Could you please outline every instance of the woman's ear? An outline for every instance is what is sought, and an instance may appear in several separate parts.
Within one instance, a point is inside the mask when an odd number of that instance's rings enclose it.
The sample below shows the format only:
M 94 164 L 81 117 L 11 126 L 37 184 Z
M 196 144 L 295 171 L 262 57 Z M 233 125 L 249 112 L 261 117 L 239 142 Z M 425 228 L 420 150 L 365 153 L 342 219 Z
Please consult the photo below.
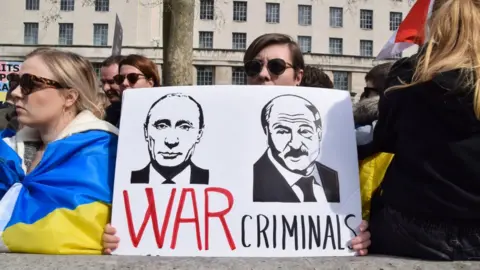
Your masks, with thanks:
M 148 82 L 151 88 L 152 87 L 154 86 L 154 83 L 152 79 L 149 79 Z
M 79 93 L 77 90 L 73 89 L 68 89 L 66 90 L 62 90 L 66 92 L 64 92 L 65 106 L 67 107 L 71 107 L 75 105 L 79 97 Z

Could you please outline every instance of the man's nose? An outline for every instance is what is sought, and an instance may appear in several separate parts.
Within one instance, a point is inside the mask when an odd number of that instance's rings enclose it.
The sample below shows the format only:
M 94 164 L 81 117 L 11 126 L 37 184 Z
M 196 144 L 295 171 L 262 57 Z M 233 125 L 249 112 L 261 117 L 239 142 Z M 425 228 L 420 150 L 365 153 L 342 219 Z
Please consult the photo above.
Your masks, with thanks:
M 300 149 L 302 145 L 302 140 L 300 135 L 298 134 L 292 133 L 291 138 L 289 142 L 289 146 L 294 149 Z
M 112 89 L 111 88 L 110 84 L 109 84 L 105 82 L 104 84 L 103 82 L 103 89 L 104 91 L 108 91 Z
M 177 136 L 175 136 L 172 134 L 173 135 L 169 136 L 166 137 L 164 142 L 166 146 L 170 149 L 172 149 L 178 146 L 179 144 L 179 140 Z

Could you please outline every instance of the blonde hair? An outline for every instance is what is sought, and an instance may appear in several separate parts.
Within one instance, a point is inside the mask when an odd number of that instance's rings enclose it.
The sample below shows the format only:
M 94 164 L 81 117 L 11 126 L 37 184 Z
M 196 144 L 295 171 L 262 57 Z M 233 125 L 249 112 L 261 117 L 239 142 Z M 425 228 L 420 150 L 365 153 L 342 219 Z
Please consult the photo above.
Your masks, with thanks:
M 97 94 L 99 102 L 99 104 L 104 110 L 111 104 L 110 101 L 105 93 L 106 92 L 100 91 L 102 92 L 98 92 Z
M 85 110 L 92 112 L 96 116 L 101 119 L 104 119 L 105 111 L 102 106 L 102 102 L 99 98 L 98 93 L 98 88 L 97 79 L 93 67 L 89 61 L 80 55 L 71 52 L 48 48 L 40 48 L 33 51 L 25 57 L 28 59 L 36 56 L 40 57 L 53 75 L 53 79 L 62 85 L 66 85 L 77 91 L 79 96 L 76 105 L 78 112 Z
M 480 24 L 480 0 L 436 0 L 432 10 L 432 15 L 428 22 L 429 34 L 429 39 L 424 49 L 424 52 L 420 54 L 411 83 L 402 83 L 402 85 L 394 86 L 387 90 L 393 90 L 407 87 L 431 80 L 437 74 L 450 70 L 461 69 L 465 87 L 474 89 L 474 109 L 477 119 L 480 119 L 480 77 L 480 37 L 480 33 L 477 28 Z

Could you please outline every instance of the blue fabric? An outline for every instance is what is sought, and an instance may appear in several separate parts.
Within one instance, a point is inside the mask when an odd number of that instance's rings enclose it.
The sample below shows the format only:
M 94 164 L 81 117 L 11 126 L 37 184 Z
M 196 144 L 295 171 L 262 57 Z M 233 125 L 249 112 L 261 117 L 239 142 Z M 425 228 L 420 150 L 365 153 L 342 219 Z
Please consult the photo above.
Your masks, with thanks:
M 35 169 L 26 176 L 21 168 L 21 158 L 2 140 L 0 144 L 0 156 L 2 160 L 0 164 L 0 196 L 3 196 L 10 186 L 19 181 L 23 184 L 11 218 L 6 228 L 19 223 L 31 224 L 41 219 L 55 210 L 61 208 L 74 209 L 81 205 L 96 202 L 111 204 L 112 198 L 118 136 L 104 131 L 89 131 L 81 133 L 74 134 L 64 139 L 53 142 L 48 145 L 42 159 Z M 13 134 L 6 131 L 1 133 L 5 137 Z

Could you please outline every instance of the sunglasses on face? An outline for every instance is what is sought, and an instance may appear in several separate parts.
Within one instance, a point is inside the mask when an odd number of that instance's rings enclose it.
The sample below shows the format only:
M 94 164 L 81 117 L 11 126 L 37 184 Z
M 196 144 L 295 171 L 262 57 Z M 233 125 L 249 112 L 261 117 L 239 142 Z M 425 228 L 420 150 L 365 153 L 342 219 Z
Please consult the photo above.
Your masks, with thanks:
M 119 74 L 115 75 L 113 78 L 114 82 L 119 85 L 123 84 L 125 77 L 127 79 L 130 85 L 132 85 L 136 83 L 139 79 L 141 77 L 146 77 L 142 74 L 136 73 L 130 73 L 125 75 Z
M 292 64 L 288 63 L 282 59 L 278 58 L 274 58 L 276 59 L 271 59 L 267 61 L 266 66 L 269 72 L 273 75 L 278 76 L 283 74 L 287 68 L 293 68 Z M 249 77 L 253 77 L 258 76 L 261 72 L 263 68 L 264 65 L 264 61 L 258 59 L 254 59 L 254 60 L 247 61 L 244 65 L 245 72 Z
M 19 74 L 15 73 L 11 73 L 7 75 L 7 79 L 9 82 L 9 91 L 12 91 L 20 85 L 22 95 L 27 96 L 35 91 L 44 89 L 49 88 L 62 89 L 67 88 L 71 88 L 66 86 L 65 86 L 56 81 L 42 77 L 26 73 L 20 76 Z

